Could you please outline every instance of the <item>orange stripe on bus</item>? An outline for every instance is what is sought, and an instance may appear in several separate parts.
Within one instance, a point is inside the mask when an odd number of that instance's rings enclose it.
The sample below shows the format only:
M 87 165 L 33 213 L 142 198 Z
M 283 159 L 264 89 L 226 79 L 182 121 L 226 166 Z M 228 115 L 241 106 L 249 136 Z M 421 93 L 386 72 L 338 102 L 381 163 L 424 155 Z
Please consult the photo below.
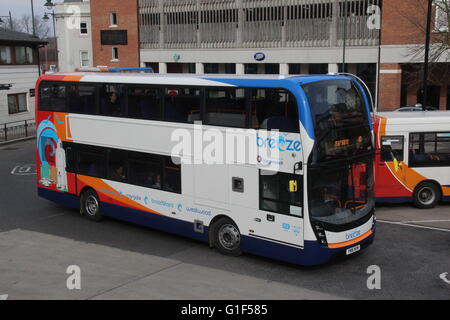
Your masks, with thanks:
M 338 248 L 349 246 L 363 240 L 364 239 L 368 237 L 373 233 L 372 230 L 370 230 L 368 231 L 362 235 L 352 240 L 351 240 L 344 242 L 332 244 L 329 244 L 328 247 L 333 249 Z
M 63 82 L 64 81 L 71 81 L 78 82 L 84 77 L 81 75 L 72 75 L 68 76 L 64 76 Z

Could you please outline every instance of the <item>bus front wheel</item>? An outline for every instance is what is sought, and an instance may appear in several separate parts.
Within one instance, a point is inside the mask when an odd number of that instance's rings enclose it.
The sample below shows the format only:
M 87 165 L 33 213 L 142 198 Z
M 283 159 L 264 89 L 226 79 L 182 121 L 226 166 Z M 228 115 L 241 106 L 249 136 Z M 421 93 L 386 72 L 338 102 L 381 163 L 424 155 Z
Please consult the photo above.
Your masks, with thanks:
M 80 201 L 80 206 L 82 215 L 86 216 L 89 219 L 95 221 L 99 221 L 102 219 L 102 215 L 100 209 L 100 202 L 97 193 L 92 189 L 88 189 L 84 191 L 83 190 Z
M 235 223 L 231 219 L 224 217 L 218 220 L 214 225 L 213 231 L 214 233 L 214 245 L 217 249 L 217 250 L 223 254 L 233 256 L 239 256 L 242 252 L 240 247 L 241 241 L 241 235 Z
M 413 197 L 414 199 L 414 205 L 419 208 L 424 209 L 429 209 L 433 208 L 437 205 L 440 200 L 441 192 L 439 188 L 435 183 L 427 182 L 423 182 L 415 188 Z

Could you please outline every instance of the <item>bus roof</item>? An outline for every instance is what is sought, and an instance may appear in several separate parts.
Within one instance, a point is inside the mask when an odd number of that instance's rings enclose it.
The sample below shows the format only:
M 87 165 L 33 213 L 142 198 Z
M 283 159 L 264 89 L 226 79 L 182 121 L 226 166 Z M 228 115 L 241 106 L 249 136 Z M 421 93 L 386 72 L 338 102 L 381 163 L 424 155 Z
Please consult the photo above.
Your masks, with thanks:
M 415 111 L 413 112 L 379 112 L 374 115 L 376 116 L 388 119 L 390 124 L 410 124 L 412 125 L 416 123 L 427 123 L 431 124 L 436 123 L 448 123 L 450 127 L 450 111 Z
M 215 86 L 221 85 L 230 86 L 256 86 L 260 85 L 275 86 L 276 83 L 285 82 L 295 83 L 300 85 L 323 80 L 342 79 L 350 80 L 350 76 L 338 75 L 291 75 L 287 76 L 281 75 L 264 75 L 254 74 L 250 75 L 208 74 L 165 74 L 143 73 L 111 73 L 107 72 L 103 73 L 93 72 L 76 72 L 72 73 L 54 73 L 41 76 L 40 80 L 93 82 L 118 83 L 151 84 L 184 85 Z

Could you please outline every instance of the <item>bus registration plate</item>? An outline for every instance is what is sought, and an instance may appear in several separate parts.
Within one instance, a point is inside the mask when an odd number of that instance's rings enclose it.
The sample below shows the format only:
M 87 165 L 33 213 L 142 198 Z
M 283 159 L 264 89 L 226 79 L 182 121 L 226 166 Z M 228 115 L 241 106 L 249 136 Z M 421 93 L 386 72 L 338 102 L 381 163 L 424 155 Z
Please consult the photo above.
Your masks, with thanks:
M 346 250 L 346 255 L 349 255 L 354 253 L 360 250 L 360 245 L 359 245 L 352 247 Z

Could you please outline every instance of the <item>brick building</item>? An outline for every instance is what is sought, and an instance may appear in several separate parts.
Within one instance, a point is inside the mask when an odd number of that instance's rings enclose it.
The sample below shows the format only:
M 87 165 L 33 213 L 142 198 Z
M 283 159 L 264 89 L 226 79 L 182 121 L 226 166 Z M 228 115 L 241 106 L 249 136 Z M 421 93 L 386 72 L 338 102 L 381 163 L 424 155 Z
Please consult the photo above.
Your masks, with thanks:
M 380 110 L 390 110 L 420 102 L 422 98 L 421 81 L 424 57 L 422 47 L 425 40 L 426 0 L 325 0 L 321 1 L 311 0 L 223 0 L 90 0 L 92 26 L 93 66 L 127 67 L 150 66 L 158 73 L 217 73 L 316 74 L 343 71 L 351 72 L 361 77 L 369 86 L 377 101 Z M 428 105 L 450 110 L 449 52 L 431 65 Z M 378 12 L 382 12 L 381 31 L 372 24 Z M 434 11 L 433 30 L 448 30 L 448 24 L 437 24 Z
M 93 59 L 95 67 L 101 65 L 112 67 L 134 67 L 139 65 L 138 7 L 138 2 L 135 0 L 106 0 L 90 0 L 92 23 Z

